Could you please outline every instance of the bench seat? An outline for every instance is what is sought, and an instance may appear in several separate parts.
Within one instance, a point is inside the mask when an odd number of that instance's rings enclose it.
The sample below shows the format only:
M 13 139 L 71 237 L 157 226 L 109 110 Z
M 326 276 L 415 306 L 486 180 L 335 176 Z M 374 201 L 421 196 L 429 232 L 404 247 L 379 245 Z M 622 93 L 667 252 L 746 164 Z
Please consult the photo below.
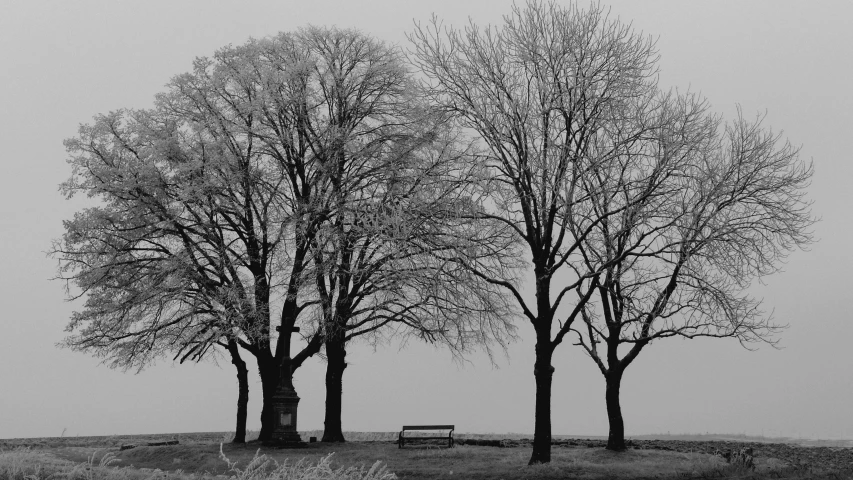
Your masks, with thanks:
M 453 433 L 455 426 L 453 425 L 409 425 L 403 426 L 398 436 L 398 448 L 403 448 L 407 440 L 411 441 L 416 440 L 448 440 L 448 447 L 452 448 L 454 446 Z M 446 434 L 439 434 L 427 436 L 406 437 L 403 432 L 412 431 L 435 431 L 438 430 L 448 430 Z

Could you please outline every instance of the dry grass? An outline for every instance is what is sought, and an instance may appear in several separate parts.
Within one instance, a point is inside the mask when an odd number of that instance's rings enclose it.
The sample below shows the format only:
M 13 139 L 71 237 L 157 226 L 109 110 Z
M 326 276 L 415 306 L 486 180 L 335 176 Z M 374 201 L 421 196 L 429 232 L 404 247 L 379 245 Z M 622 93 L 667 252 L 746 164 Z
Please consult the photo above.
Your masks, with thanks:
M 345 471 L 352 468 L 366 475 L 379 464 L 388 466 L 386 472 L 393 472 L 401 479 L 487 479 L 580 478 L 587 479 L 672 477 L 687 478 L 701 478 L 712 474 L 717 475 L 726 468 L 724 461 L 708 455 L 636 450 L 618 454 L 598 449 L 553 448 L 551 465 L 527 467 L 530 448 L 503 449 L 490 447 L 460 446 L 453 449 L 429 447 L 398 449 L 395 444 L 384 442 L 327 444 L 315 443 L 303 449 L 281 450 L 262 448 L 260 452 L 265 461 L 283 465 L 293 465 L 300 462 L 313 465 L 325 463 L 327 471 Z M 221 450 L 230 463 L 222 462 L 219 445 L 179 445 L 159 447 L 142 447 L 117 453 L 122 464 L 149 469 L 174 470 L 202 475 L 234 475 L 230 465 L 254 472 L 258 456 L 257 445 L 224 445 Z M 267 468 L 275 470 L 271 463 Z
M 93 452 L 85 462 L 78 463 L 59 458 L 45 451 L 36 451 L 25 447 L 0 452 L 0 479 L 5 480 L 140 480 L 152 478 L 152 474 L 140 470 L 112 467 L 117 461 L 114 454 L 110 452 L 103 453 Z M 187 476 L 177 472 L 173 472 L 168 475 L 169 480 L 188 480 Z
M 381 462 L 377 461 L 368 469 L 363 466 L 356 466 L 333 468 L 330 460 L 335 453 L 330 453 L 314 464 L 304 458 L 292 462 L 286 458 L 280 463 L 266 455 L 261 455 L 259 449 L 243 469 L 238 468 L 236 461 L 231 461 L 225 454 L 220 444 L 220 457 L 228 466 L 228 470 L 233 480 L 393 480 L 397 478 L 393 473 L 388 472 L 386 468 Z
M 20 448 L 0 452 L 0 480 L 197 480 L 202 479 L 257 480 L 393 480 L 398 478 L 377 460 L 370 468 L 355 466 L 334 468 L 331 461 L 333 453 L 321 458 L 315 463 L 303 458 L 294 462 L 286 458 L 281 463 L 257 451 L 244 468 L 240 468 L 237 461 L 233 461 L 226 456 L 220 447 L 218 462 L 223 465 L 223 474 L 215 475 L 209 472 L 188 472 L 182 469 L 171 469 L 176 465 L 164 465 L 165 468 L 146 468 L 120 467 L 113 465 L 122 461 L 112 452 L 93 452 L 85 462 L 79 463 L 58 458 L 45 451 L 35 451 L 28 448 Z
M 464 445 L 454 448 L 416 447 L 401 449 L 381 435 L 356 435 L 348 432 L 347 438 L 364 440 L 342 444 L 313 443 L 302 449 L 276 449 L 261 447 L 257 444 L 237 445 L 183 439 L 180 445 L 152 447 L 143 446 L 119 452 L 116 439 L 107 439 L 108 449 L 96 449 L 95 442 L 70 442 L 70 446 L 19 448 L 0 452 L 0 480 L 174 480 L 231 479 L 235 480 L 336 479 L 388 480 L 392 478 L 409 479 L 575 479 L 700 478 L 803 478 L 844 478 L 818 475 L 790 468 L 766 458 L 756 459 L 760 464 L 757 472 L 735 469 L 719 458 L 700 453 L 682 453 L 658 450 L 631 450 L 621 453 L 610 452 L 600 448 L 552 448 L 552 463 L 546 465 L 528 466 L 530 447 L 501 448 Z

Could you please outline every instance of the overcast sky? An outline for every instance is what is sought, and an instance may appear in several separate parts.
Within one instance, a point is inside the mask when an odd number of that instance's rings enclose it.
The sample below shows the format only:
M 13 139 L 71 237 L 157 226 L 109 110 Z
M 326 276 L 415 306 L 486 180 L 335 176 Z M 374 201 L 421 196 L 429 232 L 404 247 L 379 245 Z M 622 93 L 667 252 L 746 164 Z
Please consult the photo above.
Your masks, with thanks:
M 217 48 L 309 24 L 354 27 L 382 39 L 404 45 L 413 20 L 427 21 L 432 13 L 458 26 L 471 17 L 479 24 L 498 23 L 513 3 L 505 0 L 357 1 L 234 1 L 56 2 L 4 0 L 0 5 L 0 326 L 0 438 L 79 435 L 222 431 L 233 429 L 237 391 L 235 371 L 230 362 L 176 365 L 165 361 L 139 374 L 110 370 L 88 355 L 57 348 L 70 315 L 81 304 L 65 302 L 64 284 L 52 280 L 57 264 L 44 254 L 80 203 L 65 201 L 56 187 L 70 175 L 62 140 L 75 135 L 78 124 L 116 108 L 147 108 L 171 76 L 190 70 L 193 57 L 211 55 Z M 792 254 L 784 271 L 751 288 L 780 323 L 791 324 L 781 335 L 781 351 L 766 347 L 747 352 L 734 340 L 663 340 L 646 349 L 625 375 L 621 394 L 627 434 L 680 433 L 740 433 L 825 438 L 853 437 L 853 369 L 850 279 L 853 272 L 851 197 L 853 109 L 853 1 L 692 2 L 606 1 L 613 15 L 658 39 L 662 85 L 703 92 L 718 112 L 731 119 L 739 104 L 747 116 L 766 111 L 766 123 L 801 147 L 801 156 L 814 161 L 816 173 L 809 193 L 820 221 L 814 229 L 819 241 L 809 251 Z M 396 431 L 405 423 L 454 423 L 460 432 L 532 433 L 534 392 L 532 327 L 522 323 L 519 338 L 494 369 L 482 355 L 473 355 L 468 365 L 455 364 L 446 351 L 412 343 L 402 350 L 394 343 L 375 351 L 363 345 L 350 350 L 344 384 L 344 431 Z M 578 348 L 564 342 L 555 355 L 552 429 L 555 434 L 607 435 L 603 377 Z M 323 428 L 324 363 L 312 358 L 296 374 L 295 382 L 300 398 L 299 430 Z M 251 373 L 249 429 L 259 429 L 260 381 Z

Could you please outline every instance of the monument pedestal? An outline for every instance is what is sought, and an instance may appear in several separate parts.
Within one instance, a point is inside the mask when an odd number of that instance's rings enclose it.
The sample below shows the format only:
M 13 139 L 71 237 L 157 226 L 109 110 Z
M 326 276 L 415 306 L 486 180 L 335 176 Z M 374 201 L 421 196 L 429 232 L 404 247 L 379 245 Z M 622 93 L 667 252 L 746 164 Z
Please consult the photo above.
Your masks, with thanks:
M 281 366 L 279 384 L 272 398 L 272 403 L 274 419 L 274 425 L 270 440 L 264 445 L 280 448 L 296 448 L 308 446 L 302 441 L 297 429 L 297 417 L 299 398 L 296 393 L 292 381 L 291 359 L 289 355 L 289 342 L 288 340 L 286 353 Z M 298 328 L 291 328 L 292 332 L 298 331 Z M 277 330 L 281 332 L 280 326 Z
M 296 448 L 308 446 L 302 441 L 297 429 L 297 408 L 300 399 L 297 395 L 292 382 L 292 373 L 290 351 L 290 333 L 298 332 L 300 328 L 294 327 L 283 330 L 281 326 L 275 329 L 281 334 L 287 334 L 287 341 L 282 345 L 285 349 L 280 371 L 279 384 L 272 398 L 273 413 L 275 422 L 270 440 L 263 444 L 278 448 Z
M 275 426 L 272 433 L 272 438 L 264 444 L 279 448 L 297 448 L 306 446 L 307 444 L 303 442 L 296 428 L 297 424 L 297 410 L 299 399 L 295 391 L 292 387 L 285 385 L 281 385 L 273 397 L 273 407 L 275 422 Z

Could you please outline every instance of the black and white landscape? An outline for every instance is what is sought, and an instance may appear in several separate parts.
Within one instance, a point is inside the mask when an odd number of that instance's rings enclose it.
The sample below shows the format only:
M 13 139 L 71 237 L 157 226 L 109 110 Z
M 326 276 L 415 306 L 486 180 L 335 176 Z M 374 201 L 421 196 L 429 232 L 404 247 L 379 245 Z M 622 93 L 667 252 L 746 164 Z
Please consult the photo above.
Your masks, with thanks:
M 851 471 L 853 368 L 845 343 L 851 337 L 845 280 L 851 267 L 846 131 L 852 122 L 850 6 L 844 3 L 508 2 L 388 2 L 155 3 L 121 4 L 32 2 L 0 6 L 2 124 L 7 169 L 0 178 L 4 321 L 0 439 L 0 465 L 44 465 L 43 475 L 95 464 L 108 477 L 116 466 L 289 478 L 283 467 L 248 468 L 255 451 L 277 461 L 305 459 L 298 468 L 334 478 L 492 477 L 773 475 L 842 477 Z M 40 474 L 3 466 L 9 479 Z

